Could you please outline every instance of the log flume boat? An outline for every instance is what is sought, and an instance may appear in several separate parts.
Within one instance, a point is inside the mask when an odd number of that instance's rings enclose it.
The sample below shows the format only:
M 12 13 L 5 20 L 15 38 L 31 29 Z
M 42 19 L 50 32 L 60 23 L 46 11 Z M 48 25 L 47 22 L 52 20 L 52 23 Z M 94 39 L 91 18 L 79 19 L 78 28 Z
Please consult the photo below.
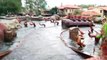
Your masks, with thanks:
M 94 26 L 93 22 L 89 21 L 91 20 L 86 20 L 74 19 L 63 19 L 62 22 L 62 28 L 69 28 L 75 26 L 83 27 L 87 27 Z
M 90 58 L 86 60 L 107 60 L 107 51 L 106 53 L 107 49 L 107 19 L 103 19 L 101 28 L 99 32 L 98 32 L 91 27 L 93 26 L 90 26 L 90 30 L 86 30 L 90 33 L 86 34 L 89 36 L 87 37 L 94 38 L 94 40 L 93 42 L 91 38 L 91 42 L 90 39 L 88 40 L 85 40 L 85 42 L 87 41 L 88 45 L 86 45 L 86 48 L 84 44 L 85 43 L 80 40 L 83 40 L 80 38 L 84 35 L 81 34 L 85 34 L 77 27 L 72 27 L 62 32 L 60 36 L 61 36 L 61 40 L 63 41 L 65 45 L 73 50 L 85 58 Z M 82 49 L 79 49 L 79 48 L 69 44 L 65 39 L 67 38 L 64 39 L 64 37 L 62 37 L 63 33 L 65 32 L 65 34 L 67 30 L 70 30 L 69 31 L 69 35 L 68 33 L 70 39 L 72 40 L 72 43 L 74 43 L 78 45 L 79 45 L 80 48 L 82 48 Z M 86 52 L 83 48 L 85 48 L 84 47 L 89 50 L 87 52 L 91 53 L 92 54 L 83 53 Z M 69 40 L 68 37 L 67 39 Z M 94 32 L 95 30 L 95 34 Z M 80 34 L 82 35 L 79 35 Z
M 93 57 L 93 56 L 86 54 L 82 52 L 76 48 L 72 46 L 69 46 L 67 42 L 64 40 L 62 36 L 64 32 L 68 31 L 68 29 L 65 30 L 60 33 L 60 38 L 65 45 L 66 46 L 74 51 L 83 58 L 85 59 Z

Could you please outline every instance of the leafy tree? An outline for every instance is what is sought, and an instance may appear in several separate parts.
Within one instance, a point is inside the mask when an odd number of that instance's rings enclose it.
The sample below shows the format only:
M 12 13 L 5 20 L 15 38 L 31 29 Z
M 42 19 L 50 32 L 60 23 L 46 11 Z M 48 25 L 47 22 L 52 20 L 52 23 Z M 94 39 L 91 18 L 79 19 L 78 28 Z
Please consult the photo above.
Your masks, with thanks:
M 58 12 L 58 8 L 56 7 L 55 7 L 51 9 L 50 12 L 52 15 L 55 14 L 59 13 Z
M 73 14 L 76 15 L 80 15 L 82 11 L 80 10 L 75 10 Z
M 45 9 L 45 7 L 47 4 L 45 0 L 35 0 L 34 4 L 37 5 L 35 6 L 43 9 Z
M 45 9 L 45 7 L 47 4 L 45 0 L 26 0 L 26 7 L 28 11 L 35 11 L 37 15 L 39 15 L 41 11 L 39 10 Z
M 21 0 L 0 0 L 0 15 L 3 14 L 13 13 L 17 13 L 17 12 L 21 11 Z
M 81 4 L 83 5 L 78 5 L 83 8 L 87 8 L 91 6 L 96 6 L 94 5 L 87 5 Z

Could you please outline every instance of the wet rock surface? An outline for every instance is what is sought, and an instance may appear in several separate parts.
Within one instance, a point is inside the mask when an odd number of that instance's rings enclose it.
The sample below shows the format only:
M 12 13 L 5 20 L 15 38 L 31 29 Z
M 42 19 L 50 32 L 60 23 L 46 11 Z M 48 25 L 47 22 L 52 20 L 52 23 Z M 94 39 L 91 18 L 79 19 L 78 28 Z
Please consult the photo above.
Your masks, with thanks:
M 40 27 L 31 28 L 33 27 L 22 28 L 17 31 L 17 36 L 18 34 L 17 40 L 16 38 L 15 42 L 18 43 L 17 48 L 13 50 L 14 51 L 3 59 L 1 60 L 84 60 L 73 51 L 64 45 L 64 44 L 60 39 L 60 34 L 62 30 L 61 26 L 56 26 L 53 24 L 49 22 L 45 22 L 46 26 L 46 28 L 42 27 L 38 25 Z M 38 22 L 35 23 L 38 24 Z M 14 47 L 13 45 L 12 47 Z

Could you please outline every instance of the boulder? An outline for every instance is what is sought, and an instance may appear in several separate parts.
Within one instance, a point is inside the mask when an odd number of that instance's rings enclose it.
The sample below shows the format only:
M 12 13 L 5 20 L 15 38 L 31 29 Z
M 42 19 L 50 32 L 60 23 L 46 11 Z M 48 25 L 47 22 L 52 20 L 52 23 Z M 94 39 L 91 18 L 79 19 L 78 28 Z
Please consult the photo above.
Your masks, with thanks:
M 16 30 L 5 30 L 4 35 L 5 39 L 4 37 L 4 42 L 12 42 L 17 35 L 15 31 Z
M 0 23 L 0 41 L 1 43 L 4 39 L 4 30 L 8 29 L 7 28 L 3 23 Z
M 10 28 L 4 23 L 0 23 L 0 42 L 9 42 L 13 41 L 13 40 L 16 36 L 17 35 L 14 28 Z

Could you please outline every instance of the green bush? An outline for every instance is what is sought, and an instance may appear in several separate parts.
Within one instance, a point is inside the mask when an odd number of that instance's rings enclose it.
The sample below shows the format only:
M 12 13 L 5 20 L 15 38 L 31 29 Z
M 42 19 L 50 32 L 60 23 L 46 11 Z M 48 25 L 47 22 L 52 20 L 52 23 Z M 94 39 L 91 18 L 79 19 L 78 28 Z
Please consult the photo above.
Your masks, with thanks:
M 0 0 L 0 15 L 5 14 L 11 13 L 15 13 L 21 11 L 21 0 Z

